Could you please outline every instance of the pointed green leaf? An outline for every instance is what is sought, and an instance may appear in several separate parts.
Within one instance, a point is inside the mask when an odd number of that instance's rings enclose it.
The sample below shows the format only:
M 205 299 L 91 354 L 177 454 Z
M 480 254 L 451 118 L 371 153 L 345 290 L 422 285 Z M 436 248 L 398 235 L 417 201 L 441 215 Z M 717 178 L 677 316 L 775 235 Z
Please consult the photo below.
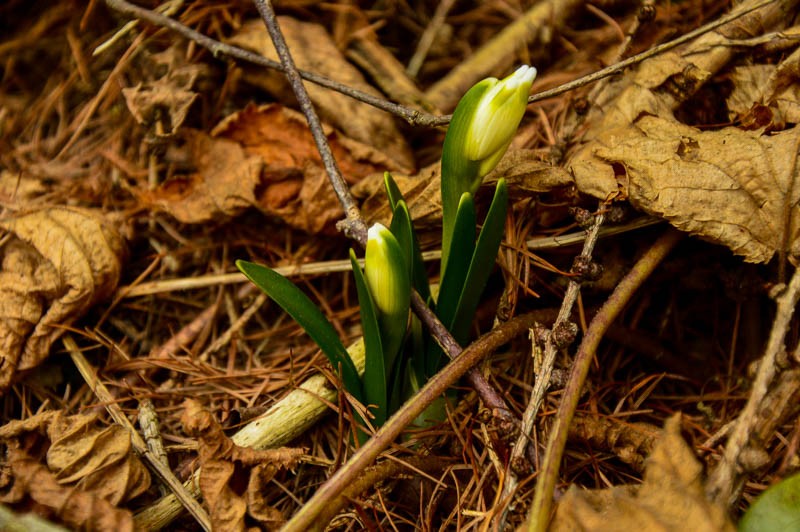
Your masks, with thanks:
M 387 419 L 387 384 L 384 355 L 378 319 L 372 297 L 367 286 L 366 280 L 357 260 L 355 253 L 351 248 L 350 256 L 358 295 L 365 349 L 365 369 L 363 383 L 365 403 L 376 407 L 374 411 L 374 426 L 381 426 Z
M 453 320 L 468 271 L 469 259 L 474 254 L 476 225 L 476 218 L 474 202 L 470 193 L 466 192 L 462 196 L 456 217 L 451 248 L 452 259 L 445 268 L 442 276 L 436 308 L 436 314 L 445 326 L 449 327 Z M 428 378 L 438 371 L 443 352 L 435 342 L 430 342 L 427 349 L 425 365 Z
M 442 277 L 437 304 L 437 315 L 445 326 L 449 327 L 456 312 L 458 302 L 460 298 L 469 269 L 469 265 L 475 249 L 476 217 L 474 202 L 471 193 L 464 193 L 461 199 L 455 223 L 451 248 L 453 260 L 448 263 Z
M 347 390 L 358 400 L 363 402 L 363 395 L 361 381 L 355 366 L 332 325 L 313 302 L 293 283 L 268 267 L 239 259 L 236 263 L 237 268 L 260 289 L 286 311 L 306 332 L 320 348 L 334 368 L 341 372 L 340 376 Z
M 469 337 L 469 328 L 477 308 L 481 296 L 494 266 L 504 231 L 508 200 L 508 192 L 506 183 L 504 179 L 500 179 L 496 186 L 495 193 L 484 223 L 479 235 L 453 319 L 450 323 L 444 322 L 456 340 L 462 345 L 466 343 Z
M 429 282 L 425 268 L 423 259 L 417 236 L 413 228 L 412 222 L 407 205 L 401 196 L 394 207 L 393 215 L 390 229 L 397 239 L 407 259 L 412 285 L 424 300 L 430 296 L 430 291 Z
M 389 200 L 390 208 L 394 211 L 398 202 L 404 199 L 402 194 L 398 186 L 392 176 L 390 172 L 384 172 L 384 185 L 388 200 Z

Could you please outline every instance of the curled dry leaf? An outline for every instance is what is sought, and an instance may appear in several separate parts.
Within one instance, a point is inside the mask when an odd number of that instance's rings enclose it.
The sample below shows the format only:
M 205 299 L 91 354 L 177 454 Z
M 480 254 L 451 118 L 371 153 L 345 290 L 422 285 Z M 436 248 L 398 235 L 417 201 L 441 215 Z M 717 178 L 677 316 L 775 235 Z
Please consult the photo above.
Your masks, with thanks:
M 410 148 L 389 114 L 336 92 L 311 84 L 306 84 L 309 95 L 323 119 L 351 138 L 384 153 L 390 161 L 389 169 L 407 173 L 413 171 L 415 166 Z M 320 25 L 283 16 L 277 18 L 298 68 L 327 75 L 343 84 L 377 96 L 381 95 L 367 83 L 359 71 L 344 58 L 325 29 Z M 245 22 L 230 42 L 258 53 L 277 61 L 278 56 L 261 19 Z M 283 101 L 291 101 L 295 98 L 288 89 L 283 73 L 261 68 L 250 70 L 248 76 L 254 83 L 275 94 Z
M 216 127 L 210 136 L 198 131 L 185 130 L 189 159 L 195 164 L 195 171 L 187 176 L 170 179 L 155 191 L 144 195 L 146 201 L 162 208 L 183 223 L 203 223 L 237 215 L 247 208 L 255 207 L 295 228 L 314 234 L 330 230 L 344 214 L 331 187 L 309 130 L 301 114 L 279 105 L 251 106 L 229 116 Z M 384 155 L 374 149 L 326 129 L 327 139 L 343 174 L 351 183 L 388 167 L 389 162 Z
M 238 143 L 230 140 L 212 138 L 202 132 L 194 130 L 185 130 L 190 157 L 196 169 L 194 173 L 169 180 L 156 190 L 144 196 L 146 201 L 162 208 L 181 222 L 190 224 L 203 223 L 237 215 L 255 203 L 255 190 L 259 184 L 262 162 L 257 157 L 248 155 Z
M 595 179 L 614 182 L 636 207 L 669 221 L 677 228 L 726 246 L 749 262 L 767 262 L 778 251 L 800 254 L 800 186 L 796 186 L 796 155 L 800 141 L 797 128 L 771 135 L 732 128 L 704 132 L 672 120 L 645 115 L 628 127 L 610 131 L 572 163 L 572 170 L 579 185 Z
M 795 53 L 779 65 L 763 64 L 737 67 L 731 74 L 734 89 L 726 101 L 732 120 L 741 121 L 743 125 L 752 128 L 765 127 L 771 129 L 782 129 L 786 123 L 796 124 L 800 122 L 800 84 L 798 78 L 800 71 L 800 53 Z
M 300 113 L 278 105 L 250 106 L 226 118 L 211 132 L 216 138 L 237 142 L 248 156 L 257 157 L 264 165 L 254 204 L 266 214 L 277 217 L 292 226 L 314 234 L 331 228 L 344 214 L 330 185 L 314 142 L 304 118 Z M 325 128 L 325 132 L 331 149 L 344 177 L 352 184 L 365 176 L 391 168 L 391 162 L 379 151 Z M 229 190 L 238 190 L 234 184 Z
M 94 416 L 86 415 L 62 416 L 58 415 L 47 426 L 47 433 L 51 443 L 47 455 L 47 465 L 54 473 L 59 483 L 73 485 L 82 490 L 92 492 L 116 506 L 141 495 L 149 488 L 151 479 L 148 471 L 133 451 L 130 435 L 125 428 L 118 425 L 112 425 L 105 427 L 98 426 Z
M 52 473 L 44 466 L 20 450 L 13 449 L 8 452 L 7 464 L 13 484 L 13 491 L 6 493 L 4 487 L 0 486 L 0 501 L 7 503 L 19 503 L 26 497 L 39 506 L 40 514 L 45 510 L 52 512 L 52 516 L 74 529 L 83 530 L 113 530 L 119 532 L 134 531 L 133 517 L 130 511 L 116 508 L 100 496 L 71 487 L 59 484 Z M 12 495 L 25 495 L 18 499 Z
M 2 268 L 0 278 L 0 393 L 12 383 L 17 371 L 35 367 L 47 357 L 51 344 L 63 331 L 62 326 L 71 324 L 93 305 L 109 296 L 116 288 L 119 279 L 124 243 L 120 235 L 98 212 L 79 208 L 55 207 L 15 215 L 0 221 L 0 227 L 10 235 L 2 250 Z
M 549 530 L 553 532 L 624 530 L 700 531 L 704 532 L 735 531 L 734 527 L 729 520 L 723 507 L 714 505 L 704 497 L 702 467 L 693 452 L 680 435 L 680 416 L 674 416 L 666 422 L 662 436 L 647 461 L 643 483 L 637 486 L 620 486 L 602 490 L 582 490 L 572 486 L 559 503 L 554 519 Z
M 0 494 L 3 502 L 22 505 L 29 499 L 50 510 L 65 523 L 83 529 L 111 529 L 116 519 L 126 531 L 134 529 L 130 512 L 114 508 L 146 492 L 150 485 L 150 477 L 147 470 L 132 450 L 130 436 L 125 429 L 116 425 L 106 427 L 98 426 L 94 415 L 82 415 L 66 416 L 62 411 L 47 411 L 21 421 L 11 421 L 0 428 L 0 441 L 9 448 L 8 468 Z M 40 463 L 45 458 L 47 465 Z
M 303 449 L 284 448 L 261 450 L 237 446 L 226 436 L 211 413 L 194 400 L 186 400 L 182 422 L 187 433 L 199 439 L 199 455 L 201 468 L 199 485 L 215 530 L 242 530 L 246 528 L 245 518 L 247 514 L 264 528 L 277 529 L 286 518 L 278 511 L 264 500 L 264 487 L 281 468 L 293 468 L 304 453 Z M 247 485 L 244 495 L 234 489 L 234 485 Z
M 185 64 L 184 56 L 176 45 L 161 53 L 153 55 L 154 71 L 166 71 L 163 76 L 155 80 L 137 84 L 136 86 L 122 89 L 126 104 L 130 112 L 139 124 L 154 128 L 153 132 L 159 137 L 174 134 L 184 121 L 192 104 L 197 97 L 197 93 L 191 90 L 203 67 L 197 65 Z

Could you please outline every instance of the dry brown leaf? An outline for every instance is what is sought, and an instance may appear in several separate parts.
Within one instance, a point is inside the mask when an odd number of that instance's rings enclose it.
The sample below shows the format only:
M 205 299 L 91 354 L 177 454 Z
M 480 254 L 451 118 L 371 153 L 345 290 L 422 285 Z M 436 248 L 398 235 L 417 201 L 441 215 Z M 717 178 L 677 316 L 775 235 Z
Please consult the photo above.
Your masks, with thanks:
M 386 155 L 391 162 L 389 170 L 407 173 L 413 171 L 415 164 L 409 147 L 389 114 L 333 91 L 308 83 L 307 87 L 310 97 L 323 119 L 351 138 L 372 147 Z M 381 96 L 364 79 L 360 72 L 343 57 L 324 27 L 310 22 L 301 22 L 290 17 L 281 16 L 278 20 L 298 68 L 326 75 L 343 84 L 374 95 Z M 274 60 L 279 60 L 261 19 L 245 22 L 230 43 L 252 50 Z M 251 71 L 248 75 L 251 80 L 283 101 L 290 101 L 295 98 L 287 89 L 285 78 L 281 72 L 259 68 Z
M 265 213 L 280 218 L 287 224 L 313 234 L 330 229 L 344 214 L 332 189 L 306 122 L 300 113 L 278 105 L 250 106 L 226 118 L 211 133 L 216 137 L 237 142 L 248 156 L 257 156 L 264 164 L 255 205 Z M 371 148 L 326 129 L 327 140 L 345 178 L 352 183 L 370 174 L 381 172 L 391 164 L 385 156 Z M 230 183 L 228 190 L 235 191 L 237 187 L 249 187 L 249 183 Z
M 767 262 L 778 251 L 784 250 L 794 255 L 800 253 L 800 214 L 797 203 L 800 198 L 800 186 L 795 185 L 795 157 L 800 141 L 796 128 L 771 135 L 731 128 L 706 132 L 663 118 L 644 116 L 629 127 L 607 132 L 605 136 L 592 143 L 592 149 L 573 161 L 572 170 L 579 185 L 597 179 L 604 181 L 612 180 L 637 208 L 666 219 L 677 228 L 726 246 L 749 262 Z
M 8 450 L 6 466 L 13 484 L 0 486 L 0 501 L 11 504 L 23 504 L 31 501 L 37 505 L 39 513 L 50 512 L 56 518 L 73 529 L 86 530 L 112 530 L 116 532 L 132 532 L 134 528 L 132 513 L 128 510 L 116 508 L 110 503 L 98 495 L 58 483 L 53 474 L 43 465 L 20 449 L 12 448 Z
M 677 414 L 667 421 L 662 436 L 647 461 L 643 483 L 638 486 L 623 486 L 600 490 L 583 490 L 572 486 L 558 504 L 556 514 L 550 528 L 551 532 L 625 530 L 675 532 L 689 530 L 700 532 L 735 531 L 734 527 L 727 517 L 725 509 L 714 505 L 705 498 L 702 474 L 702 466 L 680 434 L 680 418 Z
M 245 519 L 247 513 L 261 526 L 270 529 L 277 529 L 285 520 L 282 514 L 266 502 L 263 496 L 265 484 L 270 481 L 279 469 L 294 467 L 304 453 L 303 449 L 286 448 L 259 450 L 237 446 L 223 433 L 222 429 L 212 414 L 196 401 L 188 399 L 184 404 L 185 409 L 181 419 L 187 433 L 199 439 L 199 456 L 201 468 L 199 486 L 215 530 L 245 530 L 247 526 Z M 242 494 L 233 489 L 231 485 L 247 485 L 247 490 Z
M 731 119 L 741 121 L 743 125 L 749 128 L 767 127 L 771 129 L 782 129 L 786 123 L 796 124 L 800 122 L 800 85 L 798 81 L 800 54 L 794 54 L 779 65 L 766 64 L 741 66 L 733 70 L 731 77 L 734 88 L 727 100 L 727 105 L 730 112 Z
M 63 326 L 71 324 L 93 305 L 109 296 L 116 288 L 119 279 L 124 243 L 117 231 L 96 211 L 65 207 L 54 207 L 16 215 L 0 221 L 0 227 L 8 232 L 11 237 L 2 249 L 2 270 L 0 276 L 0 393 L 12 383 L 17 371 L 35 367 L 47 357 L 52 342 L 62 334 Z
M 12 420 L 0 428 L 0 440 L 12 446 L 43 447 L 46 451 L 46 460 L 49 470 L 60 484 L 74 487 L 102 498 L 114 505 L 119 505 L 144 493 L 150 486 L 149 472 L 134 453 L 130 441 L 130 434 L 117 424 L 106 427 L 98 426 L 94 415 L 80 415 L 67 416 L 61 411 L 47 411 L 22 421 Z M 39 435 L 38 440 L 48 440 L 41 446 L 34 445 L 34 435 Z
M 75 485 L 79 489 L 92 492 L 115 505 L 119 505 L 144 493 L 150 486 L 150 474 L 134 452 L 131 443 L 130 435 L 126 429 L 118 425 L 102 427 L 96 425 L 95 416 L 83 415 L 75 415 L 67 417 L 58 416 L 47 426 L 47 432 L 51 442 L 47 455 L 47 465 L 61 484 Z
M 262 163 L 258 157 L 248 155 L 239 144 L 230 140 L 212 138 L 204 133 L 193 130 L 186 130 L 191 159 L 196 167 L 196 172 L 184 177 L 177 177 L 169 180 L 156 190 L 144 196 L 146 201 L 162 208 L 182 223 L 204 223 L 237 215 L 247 208 L 255 205 L 255 191 L 260 182 Z
M 490 196 L 498 179 L 503 178 L 507 181 L 511 197 L 529 197 L 533 194 L 547 192 L 560 187 L 573 185 L 572 177 L 565 169 L 546 164 L 537 159 L 532 150 L 518 149 L 511 148 L 495 168 L 484 180 L 480 194 Z M 408 204 L 410 213 L 418 230 L 441 221 L 441 179 L 439 162 L 423 169 L 414 176 L 392 174 Z M 386 197 L 382 174 L 375 174 L 363 180 L 352 188 L 353 195 L 362 201 L 362 213 L 369 222 L 379 221 L 387 225 L 391 215 Z
M 151 56 L 157 70 L 161 67 L 166 70 L 163 76 L 153 81 L 140 83 L 133 87 L 122 88 L 122 93 L 129 110 L 138 123 L 149 127 L 154 126 L 154 132 L 158 137 L 174 134 L 184 121 L 192 104 L 197 97 L 197 93 L 191 90 L 202 68 L 198 65 L 183 64 L 185 60 L 178 47 L 176 46 Z

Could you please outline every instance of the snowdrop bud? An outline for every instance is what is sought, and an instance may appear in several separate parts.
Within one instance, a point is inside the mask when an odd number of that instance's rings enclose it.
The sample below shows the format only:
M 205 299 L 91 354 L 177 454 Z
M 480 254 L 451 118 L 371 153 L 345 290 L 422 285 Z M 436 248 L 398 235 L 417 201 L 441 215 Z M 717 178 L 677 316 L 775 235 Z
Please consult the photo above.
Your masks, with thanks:
M 376 223 L 368 231 L 368 238 L 365 255 L 365 265 L 364 272 L 367 285 L 378 312 L 386 316 L 406 318 L 409 310 L 411 290 L 410 279 L 404 255 L 400 246 L 394 235 L 383 225 Z
M 530 89 L 537 72 L 535 68 L 528 66 L 523 66 L 502 81 L 496 81 L 494 85 L 485 92 L 474 109 L 472 119 L 464 140 L 464 154 L 467 159 L 479 162 L 478 180 L 489 173 L 497 164 L 512 141 L 527 106 L 527 100 Z M 477 184 L 470 190 L 474 194 Z
M 476 192 L 482 178 L 495 167 L 509 146 L 524 114 L 530 89 L 537 72 L 535 68 L 525 65 L 504 79 L 488 78 L 478 83 L 465 94 L 455 110 L 445 141 L 443 157 L 443 179 L 451 179 L 461 182 L 459 194 L 468 191 L 472 194 Z

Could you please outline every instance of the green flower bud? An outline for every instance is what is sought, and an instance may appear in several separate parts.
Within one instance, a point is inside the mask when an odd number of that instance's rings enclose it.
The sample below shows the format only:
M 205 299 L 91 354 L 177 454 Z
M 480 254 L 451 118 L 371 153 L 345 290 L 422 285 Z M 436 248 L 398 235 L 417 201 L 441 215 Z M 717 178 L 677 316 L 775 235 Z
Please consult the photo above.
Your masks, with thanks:
M 498 163 L 510 145 L 527 106 L 527 98 L 537 70 L 529 66 L 523 66 L 503 80 L 488 78 L 475 85 L 463 96 L 455 110 L 445 138 L 442 157 L 441 180 L 443 219 L 443 265 L 446 264 L 455 216 L 459 200 L 464 192 L 475 194 L 482 180 Z
M 485 92 L 472 111 L 472 119 L 464 139 L 464 155 L 468 160 L 480 162 L 476 178 L 480 179 L 494 169 L 512 141 L 526 108 L 529 91 L 537 72 L 535 68 L 528 66 L 523 66 L 502 81 L 494 80 L 494 85 Z M 471 193 L 476 193 L 478 183 L 473 183 Z
M 465 94 L 455 110 L 445 139 L 442 162 L 442 178 L 456 181 L 461 185 L 457 197 L 467 191 L 474 195 L 482 178 L 495 167 L 511 142 L 527 107 L 527 98 L 537 70 L 529 66 L 523 66 L 503 80 L 488 78 L 478 83 Z
M 411 288 L 409 275 L 405 257 L 395 236 L 383 225 L 376 223 L 368 231 L 368 238 L 365 255 L 365 266 L 364 271 L 366 282 L 378 312 L 385 316 L 403 316 L 404 322 L 409 311 Z
M 386 369 L 393 368 L 394 362 L 402 346 L 407 330 L 411 293 L 411 281 L 406 259 L 401 247 L 395 236 L 385 226 L 376 223 L 368 231 L 368 238 L 365 255 L 364 277 L 376 310 Z

